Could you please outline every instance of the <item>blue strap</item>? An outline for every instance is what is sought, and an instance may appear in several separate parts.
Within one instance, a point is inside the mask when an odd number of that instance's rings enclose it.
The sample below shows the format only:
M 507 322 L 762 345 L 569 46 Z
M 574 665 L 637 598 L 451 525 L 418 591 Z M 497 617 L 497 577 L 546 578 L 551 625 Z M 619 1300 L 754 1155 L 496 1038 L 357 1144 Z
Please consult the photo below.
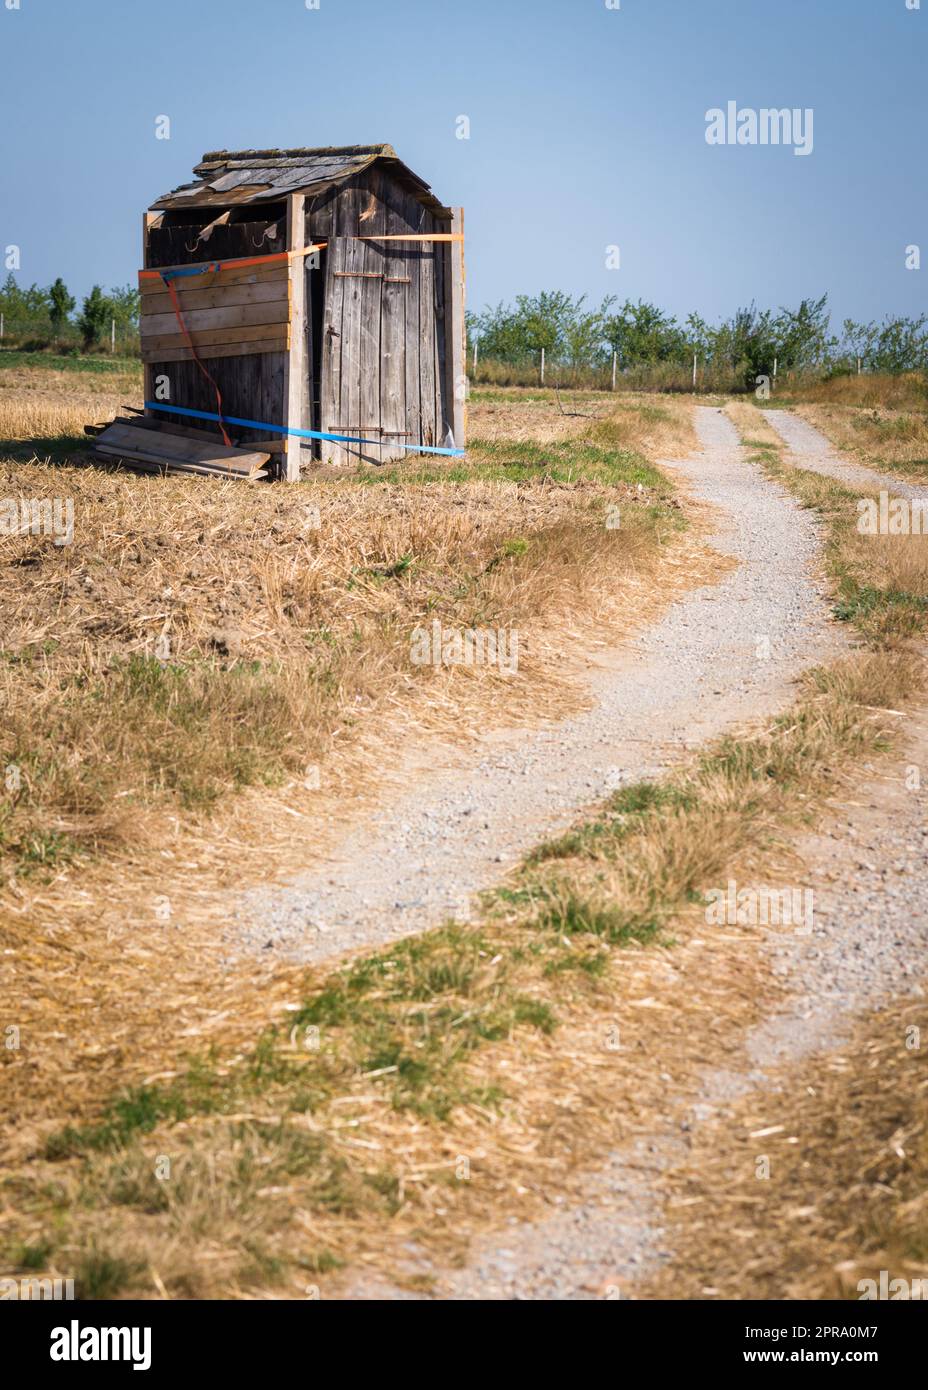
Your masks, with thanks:
M 207 274 L 220 269 L 219 261 L 197 266 L 158 270 L 158 273 L 164 281 L 181 277 Z
M 268 432 L 276 435 L 285 434 L 305 438 L 376 447 L 400 447 L 403 451 L 463 458 L 465 449 L 410 444 L 386 445 L 384 440 L 367 440 L 346 435 L 272 425 L 247 419 L 233 417 L 187 408 L 174 407 L 146 400 L 145 409 L 159 411 Z

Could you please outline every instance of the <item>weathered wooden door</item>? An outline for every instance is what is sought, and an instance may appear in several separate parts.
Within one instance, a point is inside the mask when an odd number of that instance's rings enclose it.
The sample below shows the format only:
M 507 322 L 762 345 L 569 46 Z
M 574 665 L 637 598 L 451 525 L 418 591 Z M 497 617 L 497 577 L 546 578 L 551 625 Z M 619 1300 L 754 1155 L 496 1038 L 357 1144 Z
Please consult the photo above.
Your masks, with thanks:
M 377 464 L 407 457 L 402 445 L 439 442 L 442 405 L 436 308 L 436 283 L 442 279 L 436 268 L 436 249 L 429 245 L 338 237 L 329 240 L 322 335 L 321 430 L 374 441 L 373 445 L 335 444 L 324 440 L 321 451 L 323 461 L 342 464 L 362 459 Z

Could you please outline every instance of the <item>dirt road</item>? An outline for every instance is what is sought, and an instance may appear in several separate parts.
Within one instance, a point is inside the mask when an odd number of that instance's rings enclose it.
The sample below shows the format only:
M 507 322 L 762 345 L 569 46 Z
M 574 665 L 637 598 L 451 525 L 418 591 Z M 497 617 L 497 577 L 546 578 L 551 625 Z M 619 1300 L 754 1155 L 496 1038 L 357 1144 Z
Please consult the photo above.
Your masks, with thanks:
M 841 636 L 828 619 L 817 571 L 818 538 L 814 516 L 747 460 L 732 423 L 721 410 L 702 407 L 695 412 L 702 452 L 689 459 L 660 465 L 683 481 L 693 496 L 716 507 L 720 525 L 712 544 L 739 563 L 720 584 L 692 591 L 627 649 L 610 654 L 591 681 L 592 709 L 529 735 L 486 736 L 484 753 L 476 760 L 442 746 L 416 749 L 417 775 L 407 796 L 388 805 L 344 840 L 335 857 L 281 888 L 255 890 L 242 901 L 227 938 L 234 950 L 271 948 L 283 957 L 316 961 L 420 931 L 451 916 L 466 920 L 475 893 L 491 886 L 539 840 L 566 828 L 582 810 L 622 783 L 655 776 L 686 751 L 738 723 L 765 715 L 788 701 L 791 681 L 804 669 L 838 651 Z M 422 774 L 423 761 L 435 770 Z
M 550 1217 L 478 1236 L 463 1270 L 434 1269 L 415 1246 L 403 1251 L 401 1272 L 431 1283 L 430 1295 L 407 1292 L 408 1285 L 366 1275 L 346 1287 L 348 1297 L 476 1299 L 589 1299 L 638 1296 L 635 1289 L 658 1270 L 673 1271 L 673 1247 L 664 1216 L 670 1170 L 685 1170 L 694 1136 L 703 1126 L 724 1125 L 737 1102 L 756 1093 L 761 1110 L 765 1091 L 782 1084 L 782 1066 L 797 1069 L 809 1056 L 839 1048 L 859 1013 L 922 990 L 918 970 L 928 941 L 928 794 L 908 786 L 905 769 L 928 761 L 928 712 L 908 725 L 908 744 L 889 766 L 862 768 L 849 808 L 795 844 L 804 866 L 800 881 L 815 891 L 815 926 L 808 936 L 779 927 L 766 932 L 762 947 L 787 994 L 743 1039 L 739 1064 L 705 1067 L 698 1097 L 669 1094 L 666 1110 L 654 1127 L 617 1152 L 566 1201 L 557 1197 Z M 737 493 L 752 533 L 740 530 L 742 569 L 728 581 L 728 601 L 751 604 L 742 586 L 761 540 L 757 532 L 759 496 L 778 516 L 776 504 L 750 474 L 742 473 Z M 833 473 L 846 467 L 817 432 L 779 412 L 777 426 L 790 442 L 797 466 Z M 704 412 L 699 426 L 714 468 L 744 467 L 719 422 Z M 779 574 L 793 576 L 796 552 L 790 545 L 780 561 Z M 819 625 L 804 604 L 800 607 L 811 633 Z M 773 608 L 783 615 L 782 595 L 773 583 Z M 778 571 L 766 554 L 765 583 Z M 891 481 L 873 474 L 877 486 L 899 487 Z M 693 1038 L 694 1054 L 700 1056 L 701 1039 Z
M 765 417 L 784 441 L 796 466 L 832 477 L 852 488 L 871 489 L 876 493 L 882 490 L 911 501 L 925 496 L 925 490 L 857 463 L 851 462 L 842 457 L 822 433 L 802 418 L 786 410 L 774 409 L 765 412 Z

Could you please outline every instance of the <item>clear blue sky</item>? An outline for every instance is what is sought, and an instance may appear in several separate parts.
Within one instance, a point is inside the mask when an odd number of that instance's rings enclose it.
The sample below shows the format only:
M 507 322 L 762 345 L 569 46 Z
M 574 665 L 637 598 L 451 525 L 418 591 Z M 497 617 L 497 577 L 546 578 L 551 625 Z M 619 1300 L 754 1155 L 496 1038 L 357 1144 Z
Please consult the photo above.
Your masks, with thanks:
M 623 0 L 615 11 L 602 0 L 321 0 L 317 11 L 295 0 L 21 0 L 18 12 L 0 0 L 0 251 L 13 242 L 22 248 L 21 282 L 47 283 L 60 273 L 74 291 L 135 281 L 142 209 L 185 179 L 203 151 L 214 148 L 390 142 L 445 202 L 465 206 L 468 237 L 468 300 L 471 307 L 546 288 L 653 300 L 679 315 L 695 307 L 712 321 L 751 299 L 774 306 L 828 290 L 834 321 L 928 310 L 928 186 L 924 148 L 928 99 L 928 1 L 911 11 L 904 0 Z M 813 107 L 814 151 L 808 158 L 781 147 L 710 147 L 704 113 L 731 100 L 744 107 Z M 924 269 L 905 271 L 904 247 L 921 245 Z M 166 113 L 172 120 L 172 139 L 155 140 L 155 118 Z M 621 270 L 605 269 L 605 247 L 621 247 Z M 456 139 L 455 119 L 469 116 L 471 139 Z

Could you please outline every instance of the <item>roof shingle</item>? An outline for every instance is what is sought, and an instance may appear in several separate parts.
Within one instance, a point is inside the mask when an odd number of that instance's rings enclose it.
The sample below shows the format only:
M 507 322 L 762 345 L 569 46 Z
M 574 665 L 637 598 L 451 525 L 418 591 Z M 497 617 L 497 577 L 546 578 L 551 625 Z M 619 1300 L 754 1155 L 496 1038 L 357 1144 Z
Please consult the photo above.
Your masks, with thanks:
M 200 177 L 194 182 L 182 185 L 153 203 L 152 209 L 168 209 L 194 205 L 237 204 L 274 200 L 292 192 L 315 189 L 350 178 L 379 159 L 427 205 L 435 209 L 442 206 L 432 193 L 428 185 L 401 162 L 390 144 L 375 145 L 234 151 L 216 151 L 205 154 L 193 172 Z

